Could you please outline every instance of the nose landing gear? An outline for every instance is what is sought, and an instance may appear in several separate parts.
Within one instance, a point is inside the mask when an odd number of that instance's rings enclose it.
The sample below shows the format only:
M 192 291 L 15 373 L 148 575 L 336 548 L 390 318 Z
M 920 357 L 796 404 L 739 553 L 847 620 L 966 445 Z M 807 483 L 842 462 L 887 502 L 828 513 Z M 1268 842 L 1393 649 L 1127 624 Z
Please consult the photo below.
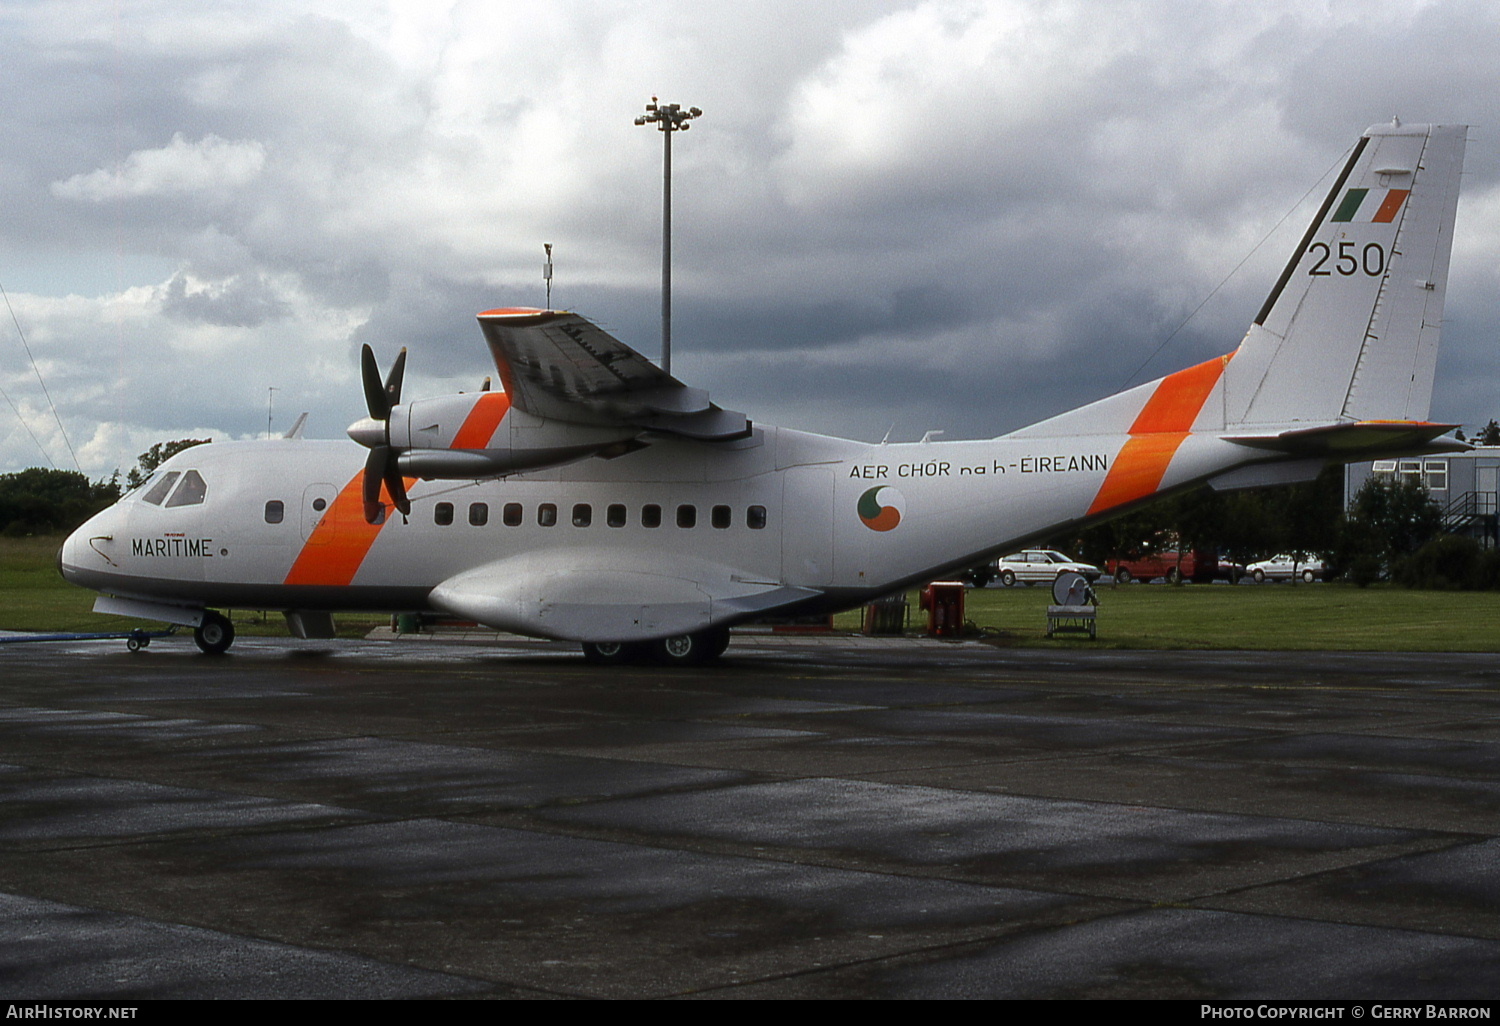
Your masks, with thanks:
M 234 627 L 227 617 L 212 611 L 206 611 L 202 621 L 194 630 L 194 640 L 202 652 L 211 655 L 223 654 L 233 642 L 235 635 Z

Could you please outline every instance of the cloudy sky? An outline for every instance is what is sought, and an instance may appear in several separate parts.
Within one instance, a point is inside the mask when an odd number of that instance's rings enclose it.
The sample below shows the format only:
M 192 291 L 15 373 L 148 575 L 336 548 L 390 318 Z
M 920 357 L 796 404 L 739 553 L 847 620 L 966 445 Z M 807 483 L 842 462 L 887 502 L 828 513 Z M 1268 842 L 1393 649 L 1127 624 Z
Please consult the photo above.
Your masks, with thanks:
M 0 472 L 48 464 L 104 477 L 164 438 L 252 438 L 310 411 L 308 435 L 337 438 L 362 411 L 356 359 L 364 341 L 386 362 L 410 346 L 406 398 L 474 388 L 491 369 L 473 314 L 496 305 L 543 305 L 542 243 L 555 244 L 554 306 L 580 311 L 648 355 L 659 349 L 661 135 L 632 123 L 653 95 L 706 112 L 674 145 L 674 372 L 757 420 L 865 439 L 992 436 L 1235 347 L 1350 146 L 1367 125 L 1391 119 L 1472 124 L 1433 417 L 1481 426 L 1500 406 L 1500 7 L 1488 0 L 1182 2 L 875 0 L 357 2 L 0 0 L 0 280 L 11 308 L 0 311 Z

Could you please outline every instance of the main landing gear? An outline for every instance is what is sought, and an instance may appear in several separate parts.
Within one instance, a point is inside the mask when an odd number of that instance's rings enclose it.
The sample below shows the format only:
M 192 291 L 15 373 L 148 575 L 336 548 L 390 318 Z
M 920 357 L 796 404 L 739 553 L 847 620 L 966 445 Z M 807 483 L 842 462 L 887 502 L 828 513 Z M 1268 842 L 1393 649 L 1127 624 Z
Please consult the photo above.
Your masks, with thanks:
M 649 642 L 632 643 L 616 642 L 582 643 L 584 660 L 597 665 L 617 665 L 650 661 L 667 665 L 699 665 L 716 659 L 726 650 L 731 636 L 727 629 L 713 629 Z
M 235 636 L 234 628 L 230 620 L 222 615 L 212 611 L 205 611 L 202 622 L 194 630 L 194 641 L 205 654 L 216 655 L 224 653 L 231 645 Z

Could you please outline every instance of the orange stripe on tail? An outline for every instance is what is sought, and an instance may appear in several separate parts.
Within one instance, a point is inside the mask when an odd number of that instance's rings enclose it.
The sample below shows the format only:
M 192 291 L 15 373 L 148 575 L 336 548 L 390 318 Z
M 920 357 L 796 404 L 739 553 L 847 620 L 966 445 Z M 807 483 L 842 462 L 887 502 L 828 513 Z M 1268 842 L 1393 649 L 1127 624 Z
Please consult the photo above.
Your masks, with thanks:
M 1192 426 L 1232 357 L 1232 353 L 1169 375 L 1161 381 L 1130 428 L 1130 437 L 1117 455 L 1088 512 L 1092 515 L 1148 497 L 1157 491 L 1175 453 L 1190 433 Z

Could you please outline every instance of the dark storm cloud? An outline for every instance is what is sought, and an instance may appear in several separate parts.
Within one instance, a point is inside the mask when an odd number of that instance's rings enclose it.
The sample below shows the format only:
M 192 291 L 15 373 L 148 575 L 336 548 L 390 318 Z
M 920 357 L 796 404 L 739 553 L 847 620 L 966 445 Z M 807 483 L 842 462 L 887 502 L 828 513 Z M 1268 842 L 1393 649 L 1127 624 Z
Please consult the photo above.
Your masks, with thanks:
M 1389 117 L 1474 122 L 1436 410 L 1471 421 L 1500 415 L 1489 352 L 1499 325 L 1500 203 L 1500 78 L 1489 56 L 1500 44 L 1500 15 L 1471 0 L 1342 5 L 911 0 L 723 5 L 556 3 L 363 4 L 145 3 L 129 7 L 65 1 L 5 8 L 0 55 L 12 144 L 0 156 L 1 254 L 26 266 L 27 291 L 12 298 L 97 465 L 208 425 L 233 435 L 261 432 L 270 388 L 277 407 L 313 410 L 312 432 L 336 436 L 361 413 L 357 348 L 369 341 L 385 366 L 403 344 L 411 349 L 408 391 L 474 387 L 492 369 L 473 316 L 487 307 L 542 304 L 541 242 L 557 243 L 556 305 L 581 311 L 648 355 L 658 348 L 660 136 L 630 123 L 652 93 L 707 111 L 675 149 L 675 373 L 758 420 L 862 437 L 996 434 L 1234 347 L 1323 193 L 1317 182 L 1366 125 Z M 0 380 L 26 404 L 35 383 L 8 356 Z M 23 432 L 0 461 L 32 462 Z

